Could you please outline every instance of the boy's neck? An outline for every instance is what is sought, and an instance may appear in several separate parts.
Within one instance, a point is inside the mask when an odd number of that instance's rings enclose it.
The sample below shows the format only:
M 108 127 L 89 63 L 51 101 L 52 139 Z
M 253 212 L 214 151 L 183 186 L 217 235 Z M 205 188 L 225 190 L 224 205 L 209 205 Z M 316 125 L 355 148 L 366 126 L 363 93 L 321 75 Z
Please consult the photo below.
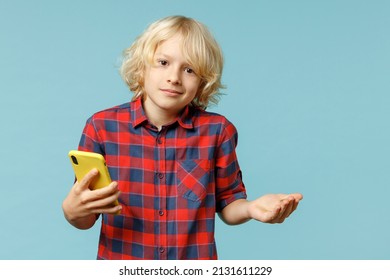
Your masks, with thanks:
M 158 131 L 161 131 L 162 127 L 169 124 L 173 123 L 177 118 L 179 114 L 180 113 L 170 113 L 162 109 L 158 108 L 153 108 L 153 111 L 146 107 L 148 106 L 143 106 L 144 110 L 145 113 L 150 123 L 157 127 Z
M 153 120 L 153 118 L 150 118 L 147 114 L 149 122 L 155 126 L 156 128 L 157 126 L 158 131 L 161 131 L 163 126 L 167 125 L 173 122 L 176 118 L 176 116 L 171 118 L 166 118 L 168 119 L 164 120 L 162 118 L 156 119 L 158 120 Z

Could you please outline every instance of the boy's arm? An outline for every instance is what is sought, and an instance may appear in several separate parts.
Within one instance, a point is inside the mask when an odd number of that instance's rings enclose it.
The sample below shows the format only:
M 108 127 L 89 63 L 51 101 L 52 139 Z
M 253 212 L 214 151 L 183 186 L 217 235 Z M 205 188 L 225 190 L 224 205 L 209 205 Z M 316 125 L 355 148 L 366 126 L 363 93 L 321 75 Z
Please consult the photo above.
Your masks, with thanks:
M 282 223 L 297 207 L 299 202 L 304 197 L 300 194 L 297 193 L 293 194 L 271 194 L 265 195 L 255 200 L 251 201 L 243 199 L 239 199 L 231 203 L 224 208 L 222 210 L 220 214 L 221 219 L 226 223 L 230 225 L 235 225 L 243 223 L 251 219 L 254 219 L 266 223 Z

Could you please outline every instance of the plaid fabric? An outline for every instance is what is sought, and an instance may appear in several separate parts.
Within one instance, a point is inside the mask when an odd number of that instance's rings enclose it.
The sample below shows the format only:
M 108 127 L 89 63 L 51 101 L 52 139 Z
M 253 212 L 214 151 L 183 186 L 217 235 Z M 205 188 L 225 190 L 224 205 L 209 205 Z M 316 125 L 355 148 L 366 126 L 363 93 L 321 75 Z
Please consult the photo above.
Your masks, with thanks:
M 117 181 L 121 194 L 118 201 L 124 206 L 120 215 L 103 215 L 98 252 L 98 259 L 216 259 L 217 255 L 214 237 L 215 213 L 237 199 L 246 198 L 245 188 L 241 179 L 241 173 L 236 157 L 235 149 L 237 142 L 237 133 L 235 128 L 225 117 L 188 106 L 174 123 L 164 127 L 160 132 L 149 123 L 142 107 L 142 101 L 138 100 L 96 113 L 87 121 L 79 146 L 80 150 L 100 153 L 105 157 L 112 179 Z

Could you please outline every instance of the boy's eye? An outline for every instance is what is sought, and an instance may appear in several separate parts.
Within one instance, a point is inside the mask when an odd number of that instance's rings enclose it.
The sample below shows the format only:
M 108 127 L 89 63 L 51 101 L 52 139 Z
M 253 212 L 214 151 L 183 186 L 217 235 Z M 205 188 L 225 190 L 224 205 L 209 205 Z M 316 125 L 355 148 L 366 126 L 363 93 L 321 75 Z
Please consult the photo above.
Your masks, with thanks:
M 168 61 L 164 60 L 158 60 L 158 64 L 163 65 L 161 66 L 166 66 L 168 63 Z
M 193 69 L 186 67 L 185 70 L 186 73 L 190 74 L 194 73 Z

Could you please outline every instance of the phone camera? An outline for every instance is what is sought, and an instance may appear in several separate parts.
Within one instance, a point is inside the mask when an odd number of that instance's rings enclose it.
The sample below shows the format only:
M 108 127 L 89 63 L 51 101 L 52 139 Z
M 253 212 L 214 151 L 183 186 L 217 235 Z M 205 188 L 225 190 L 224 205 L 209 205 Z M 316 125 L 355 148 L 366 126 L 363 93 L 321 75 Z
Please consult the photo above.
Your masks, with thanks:
M 78 162 L 76 157 L 72 155 L 71 158 L 74 164 L 78 165 Z

